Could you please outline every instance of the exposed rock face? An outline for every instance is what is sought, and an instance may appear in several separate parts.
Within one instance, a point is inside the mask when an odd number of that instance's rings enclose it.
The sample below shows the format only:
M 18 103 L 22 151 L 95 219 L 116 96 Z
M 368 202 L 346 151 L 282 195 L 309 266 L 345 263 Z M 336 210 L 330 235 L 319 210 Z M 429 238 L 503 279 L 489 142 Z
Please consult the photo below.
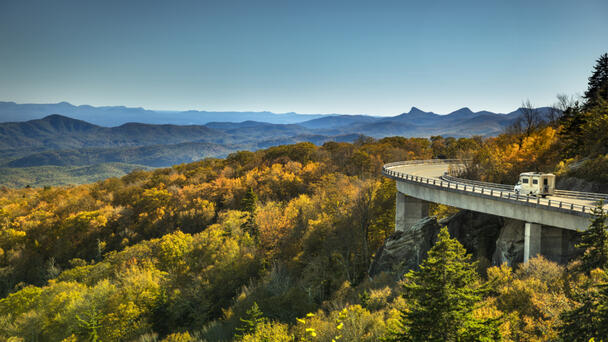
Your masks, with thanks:
M 523 261 L 524 247 L 524 223 L 525 222 L 511 219 L 504 219 L 504 224 L 496 241 L 495 246 L 495 251 L 492 258 L 492 265 L 500 265 L 505 262 L 510 266 L 512 266 Z
M 409 270 L 417 267 L 426 256 L 426 254 L 432 246 L 439 231 L 440 227 L 435 217 L 426 217 L 405 231 L 397 231 L 390 236 L 376 254 L 375 258 L 369 269 L 369 275 L 374 276 L 382 272 L 390 272 L 400 276 Z

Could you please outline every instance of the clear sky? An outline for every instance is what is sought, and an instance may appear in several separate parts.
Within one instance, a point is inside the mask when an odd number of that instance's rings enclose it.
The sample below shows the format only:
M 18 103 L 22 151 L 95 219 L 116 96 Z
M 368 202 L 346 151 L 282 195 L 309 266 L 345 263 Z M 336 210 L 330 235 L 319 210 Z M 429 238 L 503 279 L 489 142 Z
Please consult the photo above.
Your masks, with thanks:
M 0 100 L 22 103 L 50 103 L 66 101 L 76 104 L 140 106 L 151 109 L 271 111 L 275 112 L 399 114 L 414 106 L 441 114 L 466 106 L 474 110 L 511 111 L 527 98 L 536 106 L 552 104 L 557 93 L 574 94 L 583 92 L 596 59 L 608 49 L 608 0 L 492 1 L 365 1 L 299 0 L 255 1 L 251 0 L 185 1 L 85 0 L 63 1 L 0 0 Z

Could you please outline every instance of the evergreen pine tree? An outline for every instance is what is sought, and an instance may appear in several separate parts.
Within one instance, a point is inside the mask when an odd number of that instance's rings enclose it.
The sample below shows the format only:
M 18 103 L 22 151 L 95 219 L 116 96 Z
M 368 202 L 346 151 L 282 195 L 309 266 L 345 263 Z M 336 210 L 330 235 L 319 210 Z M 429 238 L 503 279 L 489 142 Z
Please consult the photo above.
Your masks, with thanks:
M 252 213 L 255 212 L 257 205 L 257 196 L 254 191 L 252 187 L 249 187 L 241 203 L 242 210 L 245 211 Z
M 600 284 L 596 284 L 570 297 L 580 304 L 573 309 L 563 312 L 561 316 L 560 337 L 565 341 L 588 341 L 593 338 L 598 341 L 608 341 L 608 230 L 607 221 L 608 215 L 602 209 L 603 202 L 600 202 L 594 211 L 594 216 L 588 229 L 582 233 L 581 242 L 577 247 L 586 249 L 581 258 L 581 264 L 578 270 L 589 274 L 592 270 L 599 269 L 599 277 L 604 279 Z
M 252 237 L 257 237 L 257 228 L 255 222 L 255 217 L 254 217 L 257 206 L 257 196 L 254 191 L 252 187 L 249 187 L 242 200 L 241 203 L 242 210 L 249 213 L 249 217 L 245 223 L 243 228 L 250 233 Z
M 608 341 L 608 284 L 599 285 L 599 292 L 594 289 L 581 293 L 581 297 L 577 298 L 581 304 L 574 309 L 563 312 L 560 317 L 562 322 L 559 335 L 563 341 L 582 342 L 590 341 L 592 337 L 597 341 Z
M 603 204 L 601 200 L 595 209 L 594 207 L 594 216 L 588 229 L 580 234 L 580 242 L 576 247 L 583 249 L 584 253 L 581 257 L 581 264 L 579 270 L 587 274 L 592 270 L 597 268 L 608 269 L 608 228 L 607 224 L 608 214 L 602 210 Z
M 586 116 L 577 102 L 575 106 L 565 109 L 560 119 L 560 123 L 561 127 L 559 131 L 560 139 L 565 145 L 565 149 L 566 157 L 573 157 L 579 154 L 584 143 L 584 138 L 582 133 L 584 124 L 586 123 Z
M 596 62 L 593 73 L 588 82 L 588 88 L 584 95 L 586 101 L 585 105 L 585 109 L 589 109 L 598 105 L 599 99 L 608 100 L 608 53 L 604 53 Z
M 481 285 L 480 277 L 476 272 L 476 263 L 471 262 L 471 258 L 461 244 L 455 239 L 451 239 L 445 226 L 440 232 L 436 244 L 429 250 L 428 255 L 417 271 L 411 271 L 405 276 L 404 295 L 409 307 L 401 313 L 400 332 L 394 332 L 389 341 L 492 341 L 500 339 L 496 320 L 483 321 L 473 317 L 473 311 L 481 301 L 485 290 Z
M 246 335 L 254 333 L 258 325 L 266 321 L 266 318 L 263 317 L 263 312 L 259 308 L 259 307 L 255 301 L 251 308 L 246 311 L 245 317 L 240 318 L 241 325 L 236 328 L 237 333 L 235 336 L 239 339 Z
M 596 62 L 593 73 L 588 80 L 588 88 L 585 93 L 584 97 L 585 101 L 582 106 L 578 106 L 578 103 L 572 107 L 565 109 L 560 120 L 561 128 L 559 134 L 564 146 L 566 157 L 573 157 L 584 154 L 585 150 L 589 149 L 588 142 L 590 138 L 595 140 L 595 137 L 589 137 L 583 132 L 583 128 L 587 123 L 596 120 L 604 113 L 603 108 L 608 100 L 608 53 L 604 53 Z

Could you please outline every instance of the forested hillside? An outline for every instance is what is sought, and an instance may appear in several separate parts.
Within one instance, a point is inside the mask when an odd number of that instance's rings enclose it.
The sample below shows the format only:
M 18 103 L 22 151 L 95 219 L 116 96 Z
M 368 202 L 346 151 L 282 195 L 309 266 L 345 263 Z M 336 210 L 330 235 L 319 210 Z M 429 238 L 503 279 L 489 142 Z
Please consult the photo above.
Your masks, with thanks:
M 125 176 L 80 186 L 16 189 L 0 188 L 0 340 L 37 341 L 377 341 L 383 338 L 399 341 L 447 340 L 578 341 L 607 338 L 608 233 L 600 213 L 589 231 L 581 237 L 582 258 L 560 266 L 541 257 L 513 268 L 506 265 L 479 268 L 459 242 L 443 230 L 422 265 L 406 275 L 385 273 L 370 278 L 367 272 L 377 250 L 394 230 L 395 184 L 379 174 L 383 163 L 414 159 L 447 158 L 473 159 L 467 170 L 470 176 L 492 181 L 512 182 L 520 171 L 533 169 L 556 172 L 562 178 L 576 178 L 604 185 L 608 169 L 607 55 L 601 56 L 584 99 L 580 103 L 563 101 L 563 115 L 546 124 L 530 113 L 496 138 L 363 138 L 351 143 L 328 142 L 319 147 L 311 143 L 278 146 L 255 152 L 236 152 L 223 159 L 209 159 L 152 171 L 135 171 Z M 434 213 L 446 213 L 446 208 L 434 207 Z

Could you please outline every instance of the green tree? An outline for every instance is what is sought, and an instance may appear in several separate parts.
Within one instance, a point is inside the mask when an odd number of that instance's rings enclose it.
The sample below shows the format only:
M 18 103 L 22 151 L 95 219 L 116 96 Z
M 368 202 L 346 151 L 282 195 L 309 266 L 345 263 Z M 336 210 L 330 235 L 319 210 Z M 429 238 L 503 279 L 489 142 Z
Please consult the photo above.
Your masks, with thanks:
M 592 337 L 597 341 L 604 341 L 608 340 L 608 283 L 605 282 L 607 276 L 606 272 L 601 271 L 604 282 L 593 287 L 590 291 L 586 291 L 581 294 L 580 305 L 571 310 L 566 311 L 561 314 L 562 325 L 560 327 L 560 336 L 563 341 L 582 342 L 590 341 Z
M 82 318 L 78 315 L 75 316 L 79 323 L 79 327 L 82 331 L 80 337 L 87 341 L 94 342 L 100 341 L 98 332 L 102 327 L 100 320 L 102 315 L 92 308 L 87 314 L 86 320 Z
M 588 82 L 588 88 L 584 95 L 586 101 L 585 105 L 585 109 L 589 109 L 598 105 L 598 100 L 608 100 L 608 53 L 603 53 L 596 62 L 593 73 Z
M 252 187 L 249 187 L 243 198 L 241 202 L 241 209 L 249 213 L 249 216 L 243 227 L 247 231 L 253 236 L 257 238 L 258 230 L 255 221 L 255 212 L 257 208 L 257 200 L 258 202 L 257 196 L 254 191 Z
M 587 119 L 585 113 L 579 103 L 577 102 L 564 110 L 559 122 L 560 123 L 559 136 L 564 145 L 564 151 L 567 157 L 574 157 L 579 153 L 584 143 L 582 132 Z
M 254 302 L 250 309 L 246 313 L 245 317 L 240 318 L 241 325 L 235 329 L 237 330 L 236 338 L 242 339 L 246 335 L 255 333 L 257 326 L 267 321 L 262 312 L 259 308 L 258 303 Z
M 598 152 L 605 151 L 605 147 L 601 146 L 604 143 L 605 135 L 604 123 L 606 114 L 605 110 L 608 99 L 608 53 L 604 53 L 597 61 L 592 74 L 589 78 L 588 87 L 584 96 L 584 102 L 580 107 L 577 102 L 564 109 L 563 114 L 560 120 L 561 127 L 560 132 L 560 137 L 564 145 L 564 149 L 567 157 L 574 157 L 577 155 L 583 155 L 587 152 Z
M 252 187 L 249 187 L 241 203 L 241 209 L 248 212 L 252 213 L 256 211 L 257 205 L 257 196 L 254 191 Z
M 580 234 L 580 242 L 576 247 L 583 249 L 584 253 L 581 257 L 581 264 L 579 267 L 579 271 L 589 274 L 590 271 L 597 268 L 607 269 L 608 265 L 608 228 L 607 224 L 608 214 L 602 209 L 603 205 L 603 201 L 600 201 L 594 210 L 594 216 L 588 229 Z
M 401 312 L 400 327 L 401 331 L 392 333 L 390 340 L 395 341 L 490 341 L 499 340 L 498 322 L 474 318 L 473 312 L 482 300 L 485 290 L 476 271 L 476 263 L 471 261 L 471 257 L 457 240 L 451 238 L 445 226 L 440 232 L 436 244 L 429 250 L 428 255 L 417 271 L 411 271 L 405 276 L 404 295 L 409 306 Z
M 562 324 L 560 328 L 560 337 L 566 341 L 587 341 L 593 337 L 599 340 L 608 340 L 608 229 L 607 224 L 608 214 L 602 210 L 603 203 L 601 200 L 594 210 L 594 216 L 588 229 L 581 234 L 581 243 L 576 246 L 586 250 L 580 258 L 581 264 L 577 270 L 598 279 L 585 286 L 582 291 L 578 291 L 570 296 L 580 304 L 573 309 L 561 313 Z

